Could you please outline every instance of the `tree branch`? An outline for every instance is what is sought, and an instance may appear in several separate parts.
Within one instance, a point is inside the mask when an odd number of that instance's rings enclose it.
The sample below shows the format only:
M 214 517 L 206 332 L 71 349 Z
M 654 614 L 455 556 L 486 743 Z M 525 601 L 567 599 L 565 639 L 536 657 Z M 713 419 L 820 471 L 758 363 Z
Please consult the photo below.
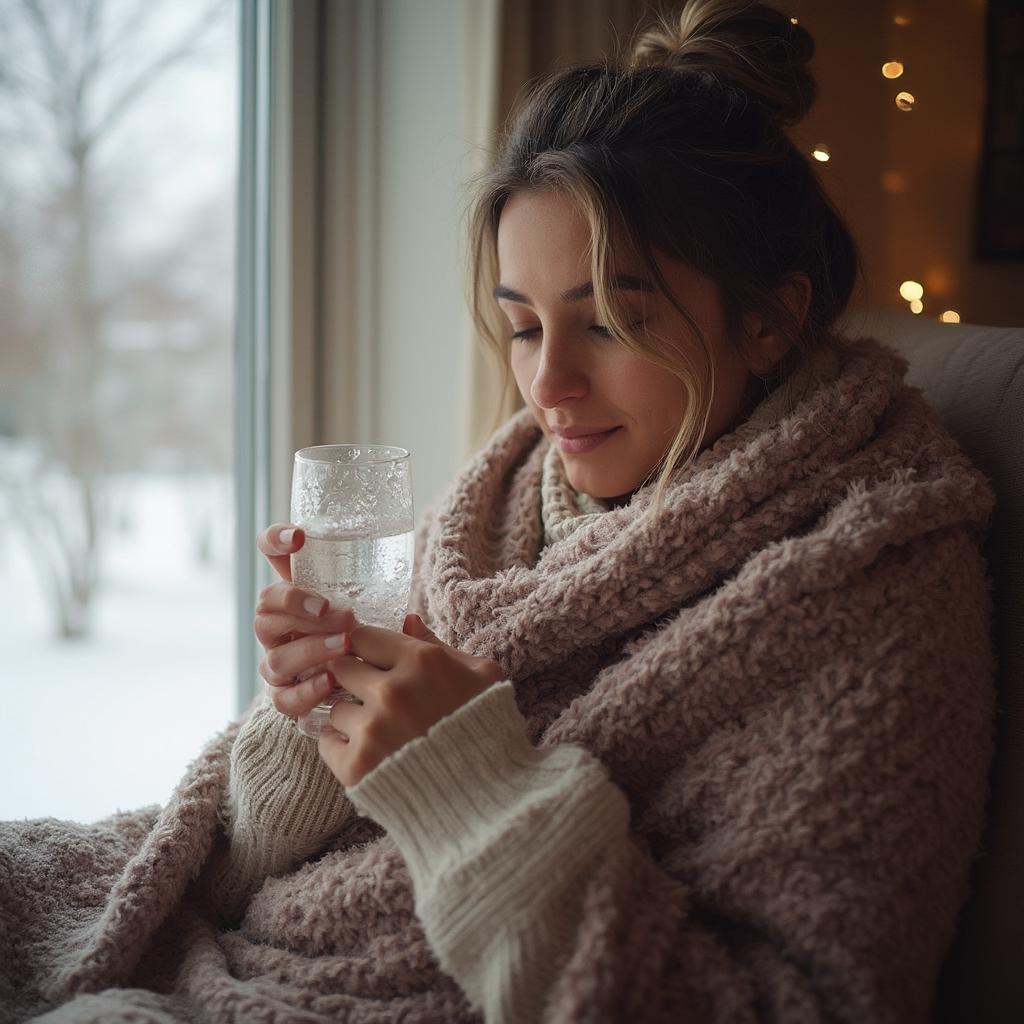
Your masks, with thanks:
M 120 30 L 101 55 L 103 67 L 109 67 L 119 60 L 121 51 L 126 48 L 133 49 L 132 43 L 136 38 L 140 29 L 150 14 L 153 6 L 149 0 L 140 0 L 133 12 L 124 17 Z
M 91 134 L 90 143 L 104 135 L 131 106 L 160 76 L 164 70 L 187 55 L 225 7 L 227 0 L 213 0 L 205 12 L 196 21 L 190 30 L 183 35 L 179 42 L 137 75 L 112 103 Z
M 46 104 L 54 115 L 58 136 L 63 135 L 71 126 L 61 121 L 66 121 L 68 113 L 66 106 L 66 81 L 64 75 L 64 56 L 57 45 L 48 16 L 37 0 L 22 0 L 22 4 L 28 15 L 29 22 L 34 28 L 41 48 L 44 64 L 50 75 L 50 102 Z
M 81 107 L 85 93 L 103 62 L 102 32 L 100 26 L 101 0 L 90 0 L 84 10 L 79 36 L 82 41 L 82 54 L 75 83 L 75 102 L 77 107 Z

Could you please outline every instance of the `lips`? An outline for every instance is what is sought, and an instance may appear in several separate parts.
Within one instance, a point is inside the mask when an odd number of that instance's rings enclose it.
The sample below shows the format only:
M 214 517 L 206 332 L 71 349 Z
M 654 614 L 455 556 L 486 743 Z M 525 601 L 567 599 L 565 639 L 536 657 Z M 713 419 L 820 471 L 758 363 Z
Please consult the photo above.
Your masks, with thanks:
M 615 427 L 569 426 L 562 427 L 551 425 L 552 432 L 563 438 L 574 438 L 606 433 L 617 428 Z
M 605 430 L 600 430 L 594 433 L 591 427 L 591 433 L 581 433 L 574 436 L 569 436 L 556 433 L 556 444 L 563 453 L 572 454 L 582 454 L 592 451 L 617 434 L 619 427 L 615 427 Z

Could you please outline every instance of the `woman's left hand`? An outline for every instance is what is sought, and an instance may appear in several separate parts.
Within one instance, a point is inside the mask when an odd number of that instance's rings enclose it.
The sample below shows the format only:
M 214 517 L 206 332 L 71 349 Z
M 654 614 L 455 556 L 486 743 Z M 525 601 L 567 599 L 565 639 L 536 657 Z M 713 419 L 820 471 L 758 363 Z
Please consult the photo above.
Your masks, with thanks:
M 318 740 L 318 753 L 342 785 L 352 787 L 388 756 L 495 683 L 505 677 L 496 661 L 465 654 L 439 640 L 415 613 L 407 616 L 403 633 L 359 623 L 350 631 L 341 656 L 332 658 L 331 669 L 338 683 L 361 700 L 362 705 L 339 699 L 330 713 L 330 727 L 325 726 Z

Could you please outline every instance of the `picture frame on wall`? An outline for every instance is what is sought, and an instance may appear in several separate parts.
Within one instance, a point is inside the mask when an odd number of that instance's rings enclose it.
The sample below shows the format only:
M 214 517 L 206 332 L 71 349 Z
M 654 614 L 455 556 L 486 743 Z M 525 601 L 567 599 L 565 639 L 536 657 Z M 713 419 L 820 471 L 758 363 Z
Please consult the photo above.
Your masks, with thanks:
M 986 105 L 983 143 L 978 177 L 976 255 L 979 260 L 1024 260 L 1024 0 L 988 0 L 986 34 Z

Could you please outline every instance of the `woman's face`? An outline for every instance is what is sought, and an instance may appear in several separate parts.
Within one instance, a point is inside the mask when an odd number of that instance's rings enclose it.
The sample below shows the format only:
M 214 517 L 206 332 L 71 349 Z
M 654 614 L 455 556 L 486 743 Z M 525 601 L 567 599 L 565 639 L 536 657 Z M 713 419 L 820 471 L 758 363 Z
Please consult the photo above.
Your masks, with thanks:
M 627 500 L 660 460 L 679 428 L 687 399 L 682 385 L 671 373 L 602 335 L 590 284 L 587 223 L 564 194 L 549 191 L 516 192 L 507 202 L 500 217 L 497 246 L 501 282 L 495 293 L 514 333 L 527 332 L 511 341 L 510 362 L 521 395 L 548 439 L 559 446 L 569 481 L 576 490 L 617 503 Z M 724 344 L 724 324 L 718 289 L 711 279 L 673 260 L 659 258 L 658 263 L 675 296 L 699 324 L 712 349 L 715 366 L 715 395 L 702 450 L 751 412 L 748 367 Z M 682 315 L 642 277 L 638 264 L 613 257 L 613 273 L 622 278 L 617 290 L 630 322 L 644 321 L 664 336 L 679 339 L 679 345 L 699 345 Z M 553 428 L 584 428 L 612 433 L 588 443 L 565 444 Z

